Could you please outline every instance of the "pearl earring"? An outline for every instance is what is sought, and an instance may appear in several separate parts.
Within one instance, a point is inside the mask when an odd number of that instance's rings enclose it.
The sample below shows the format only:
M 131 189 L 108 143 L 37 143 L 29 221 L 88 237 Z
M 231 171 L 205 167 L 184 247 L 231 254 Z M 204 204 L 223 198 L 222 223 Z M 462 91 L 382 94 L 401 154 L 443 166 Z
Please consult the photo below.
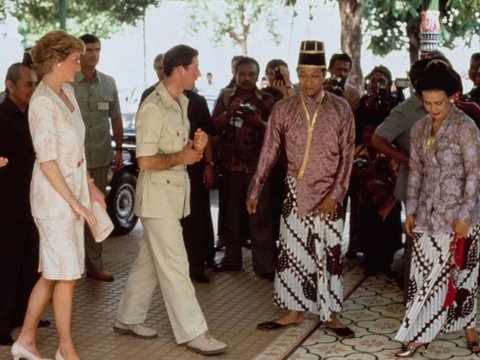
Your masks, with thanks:
M 61 64 L 59 63 L 57 63 L 57 67 L 60 67 Z

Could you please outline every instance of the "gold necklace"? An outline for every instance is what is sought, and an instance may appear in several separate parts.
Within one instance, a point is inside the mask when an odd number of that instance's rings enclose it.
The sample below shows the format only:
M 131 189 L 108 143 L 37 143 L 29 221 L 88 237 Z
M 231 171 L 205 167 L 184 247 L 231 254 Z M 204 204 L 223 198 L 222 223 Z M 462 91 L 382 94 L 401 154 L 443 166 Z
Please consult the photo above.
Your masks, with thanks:
M 300 98 L 307 122 L 307 139 L 306 148 L 301 166 L 296 177 L 298 181 L 303 178 L 309 158 L 311 145 L 312 144 L 313 132 L 314 128 L 322 103 L 324 95 L 324 91 L 322 91 L 319 101 L 314 113 L 313 118 L 311 118 L 307 108 L 302 94 L 300 94 Z

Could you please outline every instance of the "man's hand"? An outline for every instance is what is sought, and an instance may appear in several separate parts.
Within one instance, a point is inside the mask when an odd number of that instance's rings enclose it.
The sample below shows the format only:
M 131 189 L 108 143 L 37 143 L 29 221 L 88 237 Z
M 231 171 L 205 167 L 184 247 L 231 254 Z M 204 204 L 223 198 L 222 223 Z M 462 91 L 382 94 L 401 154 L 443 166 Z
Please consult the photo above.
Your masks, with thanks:
M 461 220 L 457 219 L 453 221 L 453 229 L 455 234 L 457 238 L 467 238 L 469 230 L 469 224 Z
M 415 219 L 413 214 L 410 214 L 406 216 L 405 225 L 405 232 L 409 237 L 413 237 L 414 235 L 413 228 L 414 230 L 415 223 Z
M 122 168 L 123 164 L 123 151 L 121 150 L 116 150 L 115 154 L 114 165 L 113 171 L 116 172 L 120 170 Z
M 333 219 L 337 203 L 335 199 L 330 196 L 326 196 L 322 203 L 320 205 L 318 209 L 318 212 L 321 219 L 328 219 L 326 220 Z
M 203 151 L 208 142 L 208 135 L 204 131 L 199 128 L 195 131 L 194 135 L 193 146 L 195 150 L 204 152 Z
M 289 70 L 286 66 L 282 65 L 280 65 L 279 69 L 281 74 L 282 74 L 284 81 L 286 87 L 292 87 L 292 84 L 290 78 L 290 74 Z
M 238 98 L 234 98 L 229 105 L 227 111 L 227 116 L 233 116 L 235 112 L 239 110 L 240 108 L 240 106 L 243 102 L 243 100 L 237 97 Z
M 194 149 L 193 146 L 193 142 L 189 141 L 182 151 L 181 154 L 183 160 L 183 164 L 187 165 L 191 165 L 201 160 L 203 155 L 203 151 L 199 151 Z
M 8 159 L 4 157 L 0 157 L 0 168 L 6 166 L 8 162 Z
M 259 200 L 251 198 L 247 198 L 246 203 L 247 210 L 248 214 L 255 214 L 256 212 L 257 205 Z

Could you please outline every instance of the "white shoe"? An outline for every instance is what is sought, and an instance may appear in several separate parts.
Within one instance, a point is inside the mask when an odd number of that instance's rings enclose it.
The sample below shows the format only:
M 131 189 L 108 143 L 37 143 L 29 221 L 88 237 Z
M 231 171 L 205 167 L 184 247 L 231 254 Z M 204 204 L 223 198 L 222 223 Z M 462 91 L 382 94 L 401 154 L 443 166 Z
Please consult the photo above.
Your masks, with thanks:
M 23 347 L 16 342 L 12 345 L 11 352 L 12 355 L 14 360 L 18 360 L 22 359 L 29 360 L 50 360 L 48 359 L 43 359 L 35 355 L 28 350 Z
M 141 324 L 128 325 L 124 324 L 117 320 L 116 320 L 113 326 L 113 330 L 118 333 L 131 335 L 135 337 L 146 339 L 150 339 L 158 337 L 157 331 L 151 328 L 146 327 Z
M 61 354 L 59 349 L 58 349 L 55 355 L 55 360 L 64 360 L 64 358 Z
M 187 343 L 187 347 L 188 349 L 203 355 L 213 355 L 222 353 L 226 352 L 228 346 L 224 343 L 213 338 L 207 333 L 204 333 Z

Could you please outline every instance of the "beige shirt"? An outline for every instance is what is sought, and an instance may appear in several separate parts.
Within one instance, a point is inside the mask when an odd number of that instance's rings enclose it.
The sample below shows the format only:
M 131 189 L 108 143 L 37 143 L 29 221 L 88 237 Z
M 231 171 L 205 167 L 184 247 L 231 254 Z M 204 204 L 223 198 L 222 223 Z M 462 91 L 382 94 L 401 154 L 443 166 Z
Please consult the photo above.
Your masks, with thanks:
M 189 140 L 189 130 L 190 126 L 187 115 L 188 99 L 182 94 L 177 102 L 168 92 L 162 81 L 142 104 L 136 118 L 136 157 L 178 153 L 183 150 Z M 190 213 L 190 182 L 184 165 L 179 165 L 167 170 L 141 170 L 137 183 L 136 191 L 135 214 L 142 217 L 153 218 L 174 218 L 179 219 L 186 216 Z
M 84 143 L 85 129 L 72 87 L 68 85 L 63 85 L 63 90 L 75 108 L 72 113 L 63 102 L 51 89 L 41 82 L 35 91 L 31 99 L 29 109 L 29 125 L 36 157 L 31 181 L 30 197 L 32 213 L 35 218 L 44 219 L 67 219 L 72 220 L 76 217 L 69 205 L 53 187 L 39 166 L 43 162 L 55 160 L 66 182 L 73 194 L 85 207 L 90 208 L 90 201 L 88 189 L 86 168 L 84 158 Z
M 87 164 L 88 168 L 96 168 L 110 165 L 113 159 L 112 138 L 110 128 L 110 119 L 114 119 L 121 118 L 121 114 L 117 89 L 115 81 L 112 77 L 105 74 L 96 70 L 96 80 L 90 83 L 81 72 L 78 72 L 72 85 L 79 105 L 86 130 L 85 135 L 85 148 Z

